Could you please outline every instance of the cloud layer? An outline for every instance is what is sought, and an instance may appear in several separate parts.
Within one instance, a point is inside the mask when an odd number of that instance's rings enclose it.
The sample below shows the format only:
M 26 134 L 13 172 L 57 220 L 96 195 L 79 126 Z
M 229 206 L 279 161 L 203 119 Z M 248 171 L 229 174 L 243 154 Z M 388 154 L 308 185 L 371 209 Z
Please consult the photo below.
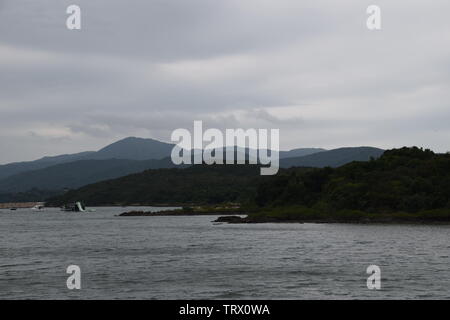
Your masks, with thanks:
M 359 1 L 237 0 L 218 1 L 200 0 L 119 0 L 75 1 L 82 8 L 82 31 L 70 31 L 65 28 L 66 9 L 73 1 L 0 0 L 0 149 L 0 163 L 37 158 L 41 156 L 95 149 L 121 138 L 132 135 L 169 140 L 171 131 L 180 127 L 191 128 L 194 119 L 203 120 L 206 126 L 220 128 L 280 128 L 281 148 L 308 147 L 332 147 L 366 145 L 387 148 L 412 145 L 428 147 L 441 152 L 449 150 L 450 132 L 450 44 L 448 40 L 450 3 L 446 0 L 426 1 L 420 0 L 376 1 L 382 10 L 382 31 L 369 31 L 366 27 L 366 9 L 372 2 Z

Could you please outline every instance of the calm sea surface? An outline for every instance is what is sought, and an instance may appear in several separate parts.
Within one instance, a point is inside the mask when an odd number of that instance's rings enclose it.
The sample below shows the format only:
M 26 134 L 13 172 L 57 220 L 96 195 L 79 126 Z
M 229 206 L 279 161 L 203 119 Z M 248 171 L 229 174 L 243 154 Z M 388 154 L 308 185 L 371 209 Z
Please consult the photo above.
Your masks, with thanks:
M 256 224 L 244 225 L 213 224 L 214 216 L 186 217 L 121 217 L 115 216 L 132 208 L 97 208 L 95 213 L 67 213 L 55 208 L 37 212 L 29 210 L 0 210 L 0 299 L 312 299 L 410 299 L 425 299 L 450 298 L 450 226 L 398 225 L 302 224 Z M 382 289 L 378 291 L 366 289 L 366 268 L 373 263 L 381 268 Z M 82 290 L 68 290 L 66 286 L 66 268 L 73 264 L 81 267 Z

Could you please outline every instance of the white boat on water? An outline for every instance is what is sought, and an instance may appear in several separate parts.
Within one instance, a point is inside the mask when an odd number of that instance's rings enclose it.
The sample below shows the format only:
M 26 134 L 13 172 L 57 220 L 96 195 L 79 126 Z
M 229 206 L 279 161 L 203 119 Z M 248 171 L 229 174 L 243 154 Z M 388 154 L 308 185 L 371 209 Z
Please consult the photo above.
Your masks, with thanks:
M 35 206 L 30 209 L 34 211 L 39 211 L 44 209 L 44 205 L 42 205 L 38 204 L 40 205 L 35 205 Z
M 76 203 L 68 204 L 62 207 L 63 212 L 64 211 L 71 212 L 85 212 L 87 211 L 84 205 L 80 202 L 74 202 Z

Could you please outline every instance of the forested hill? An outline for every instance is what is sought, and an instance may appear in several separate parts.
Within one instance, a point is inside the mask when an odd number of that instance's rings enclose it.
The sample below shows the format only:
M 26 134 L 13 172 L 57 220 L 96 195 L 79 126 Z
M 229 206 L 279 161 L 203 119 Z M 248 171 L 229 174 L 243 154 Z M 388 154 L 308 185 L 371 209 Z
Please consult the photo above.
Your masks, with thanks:
M 165 152 L 170 153 L 169 145 L 155 140 L 134 138 L 128 138 L 112 144 L 98 151 L 72 155 L 57 156 L 15 166 L 7 165 L 0 168 L 0 177 L 4 168 L 15 168 L 13 171 L 29 168 L 28 171 L 16 173 L 0 180 L 0 201 L 10 202 L 18 197 L 30 201 L 41 201 L 45 199 L 45 194 L 50 195 L 61 193 L 66 189 L 74 189 L 97 182 L 120 177 L 150 169 L 181 167 L 173 164 L 171 157 L 156 159 Z M 328 150 L 309 148 L 280 152 L 280 167 L 300 166 L 305 167 L 324 167 L 328 166 L 335 167 L 353 161 L 366 161 L 372 158 L 378 158 L 383 151 L 379 149 L 366 147 L 356 147 Z M 248 149 L 235 149 L 236 154 L 248 154 Z M 35 165 L 39 167 L 35 170 L 29 169 Z M 150 160 L 135 160 L 148 157 Z M 83 159 L 87 156 L 91 159 Z
M 287 170 L 270 180 L 266 181 L 259 185 L 255 202 L 259 207 L 268 208 L 278 208 L 276 214 L 282 215 L 283 211 L 292 218 L 305 212 L 312 217 L 339 212 L 349 212 L 353 210 L 368 213 L 378 214 L 383 213 L 413 213 L 424 212 L 428 210 L 441 210 L 440 215 L 449 216 L 450 208 L 450 154 L 436 154 L 429 150 L 423 150 L 415 147 L 390 150 L 385 152 L 379 159 L 366 162 L 355 162 L 336 168 L 313 169 L 307 172 L 294 169 Z M 279 208 L 296 205 L 298 209 L 283 210 Z
M 151 170 L 113 180 L 96 183 L 48 200 L 48 204 L 57 206 L 74 201 L 84 201 L 87 205 L 174 204 L 216 204 L 224 202 L 239 202 L 247 204 L 261 214 L 275 215 L 282 219 L 297 219 L 306 213 L 310 219 L 333 218 L 342 215 L 347 218 L 353 214 L 394 214 L 402 213 L 411 214 L 427 212 L 434 209 L 433 214 L 443 215 L 446 219 L 450 217 L 450 154 L 436 154 L 429 150 L 424 150 L 414 147 L 386 151 L 380 158 L 362 162 L 353 162 L 338 168 L 297 168 L 283 169 L 275 176 L 260 176 L 258 165 L 198 165 L 183 169 L 167 169 Z
M 46 205 L 55 206 L 60 206 L 69 202 L 82 201 L 89 206 L 112 205 L 127 205 L 138 204 L 142 205 L 171 204 L 215 204 L 225 202 L 242 202 L 254 197 L 257 185 L 264 177 L 260 176 L 259 165 L 196 165 L 185 169 L 168 169 L 148 170 L 141 173 L 129 175 L 121 178 L 95 183 L 76 190 L 70 191 L 63 195 L 48 200 Z

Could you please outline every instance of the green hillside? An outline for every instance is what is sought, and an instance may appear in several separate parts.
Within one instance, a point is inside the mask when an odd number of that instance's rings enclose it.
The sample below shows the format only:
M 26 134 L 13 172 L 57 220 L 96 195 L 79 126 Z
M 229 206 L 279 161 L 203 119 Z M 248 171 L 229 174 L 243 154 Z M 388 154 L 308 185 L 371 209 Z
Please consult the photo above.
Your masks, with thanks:
M 227 202 L 244 202 L 253 197 L 258 183 L 262 178 L 259 174 L 259 166 L 253 165 L 198 165 L 183 169 L 168 169 L 150 170 L 120 178 L 101 182 L 86 186 L 76 190 L 70 191 L 63 195 L 48 200 L 46 205 L 58 206 L 75 201 L 82 201 L 89 206 L 110 205 L 114 204 L 121 205 L 139 204 L 144 205 L 173 204 L 213 204 Z
M 362 217 L 370 218 L 393 215 L 399 218 L 443 219 L 450 220 L 450 154 L 436 154 L 429 150 L 423 150 L 414 147 L 390 150 L 385 152 L 379 159 L 366 162 L 354 162 L 338 168 L 313 169 L 306 172 L 302 170 L 292 169 L 284 171 L 278 176 L 259 185 L 255 199 L 255 203 L 259 208 L 258 213 L 253 217 L 268 217 L 284 219 L 312 220 L 323 219 L 358 219 Z
M 49 205 L 61 205 L 68 202 L 83 201 L 88 205 L 120 205 L 139 204 L 143 205 L 170 204 L 215 204 L 227 202 L 240 202 L 251 212 L 250 219 L 285 221 L 290 220 L 337 220 L 346 221 L 366 219 L 391 218 L 407 220 L 428 219 L 450 221 L 450 154 L 436 154 L 429 150 L 424 150 L 413 147 L 386 151 L 380 158 L 367 161 L 353 162 L 337 168 L 299 168 L 281 169 L 276 176 L 259 176 L 259 166 L 245 165 L 218 165 L 212 166 L 198 165 L 184 169 L 169 169 L 149 170 L 117 179 L 96 183 L 48 200 Z

